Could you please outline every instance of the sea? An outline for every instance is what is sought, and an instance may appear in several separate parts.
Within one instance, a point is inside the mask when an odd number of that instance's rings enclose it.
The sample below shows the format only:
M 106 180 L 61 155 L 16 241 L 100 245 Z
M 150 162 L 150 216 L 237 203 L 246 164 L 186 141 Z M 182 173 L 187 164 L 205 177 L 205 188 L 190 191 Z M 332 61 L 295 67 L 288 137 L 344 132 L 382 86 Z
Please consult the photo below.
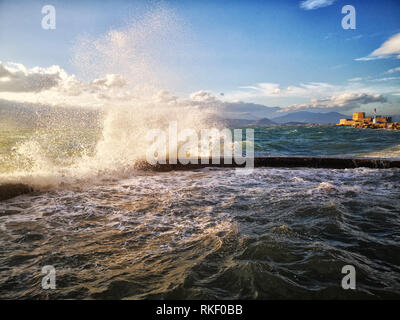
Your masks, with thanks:
M 116 130 L 108 131 L 85 127 L 72 129 L 67 126 L 54 129 L 3 125 L 0 129 L 0 183 L 22 183 L 34 187 L 34 192 L 0 202 L 0 299 L 375 299 L 400 298 L 400 169 L 378 169 L 364 168 L 342 169 L 292 168 L 256 168 L 248 175 L 238 175 L 231 168 L 210 168 L 182 171 L 158 172 L 131 167 L 128 161 L 135 161 L 125 152 L 133 149 L 139 138 Z M 400 132 L 324 125 L 282 125 L 254 128 L 254 148 L 256 156 L 307 156 L 400 159 Z M 55 289 L 43 289 L 44 266 L 53 266 L 55 271 Z M 347 274 L 345 265 L 355 269 L 355 289 L 349 289 L 342 284 Z

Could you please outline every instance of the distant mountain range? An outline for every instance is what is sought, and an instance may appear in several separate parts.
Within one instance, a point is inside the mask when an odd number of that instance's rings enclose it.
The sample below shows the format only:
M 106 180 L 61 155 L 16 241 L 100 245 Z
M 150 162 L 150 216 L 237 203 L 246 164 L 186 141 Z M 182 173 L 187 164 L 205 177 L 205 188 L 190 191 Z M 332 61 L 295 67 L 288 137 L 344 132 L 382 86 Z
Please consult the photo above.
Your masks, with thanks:
M 307 123 L 330 124 L 334 124 L 338 123 L 340 119 L 345 118 L 349 118 L 349 116 L 335 112 L 322 113 L 318 113 L 303 111 L 296 112 L 290 113 L 280 117 L 273 118 L 272 120 L 277 123 L 281 124 L 291 122 Z
M 392 121 L 395 122 L 400 122 L 400 115 L 396 115 L 392 116 Z
M 304 111 L 299 111 L 297 112 L 290 113 L 283 116 L 277 117 L 271 119 L 265 118 L 259 120 L 245 119 L 225 119 L 225 123 L 229 126 L 264 126 L 284 124 L 298 125 L 299 124 L 334 124 L 338 123 L 340 119 L 345 118 L 351 118 L 349 116 L 335 112 L 321 113 L 310 112 Z

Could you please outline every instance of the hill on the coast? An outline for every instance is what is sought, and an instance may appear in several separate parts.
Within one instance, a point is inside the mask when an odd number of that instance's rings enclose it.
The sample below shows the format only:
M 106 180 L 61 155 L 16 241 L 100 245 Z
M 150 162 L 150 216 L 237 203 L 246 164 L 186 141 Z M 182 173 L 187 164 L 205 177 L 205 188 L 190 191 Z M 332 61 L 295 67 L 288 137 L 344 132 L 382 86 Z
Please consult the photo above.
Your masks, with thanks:
M 350 117 L 345 115 L 337 112 L 319 113 L 304 111 L 299 111 L 295 112 L 282 116 L 273 118 L 272 120 L 277 123 L 282 124 L 290 122 L 310 123 L 329 124 L 334 124 L 338 123 L 340 119 L 344 118 L 348 118 Z

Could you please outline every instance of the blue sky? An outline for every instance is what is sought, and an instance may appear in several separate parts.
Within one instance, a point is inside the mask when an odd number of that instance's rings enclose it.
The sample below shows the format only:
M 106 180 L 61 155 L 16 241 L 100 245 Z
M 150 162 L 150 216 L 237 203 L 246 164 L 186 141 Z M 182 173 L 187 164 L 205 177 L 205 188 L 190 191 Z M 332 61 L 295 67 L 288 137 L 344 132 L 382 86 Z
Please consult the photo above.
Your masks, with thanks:
M 377 105 L 388 113 L 400 113 L 400 71 L 387 72 L 400 67 L 400 59 L 394 54 L 364 59 L 392 37 L 400 33 L 400 1 L 392 0 L 375 1 L 365 0 L 313 0 L 322 7 L 314 8 L 303 1 L 217 1 L 192 1 L 164 1 L 161 5 L 172 12 L 182 31 L 185 35 L 182 39 L 188 43 L 178 44 L 176 53 L 161 58 L 181 81 L 173 81 L 170 87 L 164 88 L 180 95 L 186 95 L 198 90 L 205 90 L 227 101 L 239 100 L 284 108 L 294 106 L 291 110 L 305 109 L 316 110 L 322 109 L 349 112 L 359 108 L 369 110 Z M 20 63 L 29 69 L 38 66 L 44 68 L 57 65 L 69 74 L 79 74 L 79 68 L 71 62 L 73 44 L 82 36 L 98 37 L 113 29 L 122 28 L 142 15 L 151 7 L 160 5 L 158 1 L 17 1 L 0 1 L 0 61 Z M 377 95 L 384 96 L 372 98 L 371 102 L 364 96 L 364 104 L 354 100 L 354 108 L 334 102 L 327 105 L 322 100 L 332 95 L 337 97 L 346 93 Z M 50 4 L 56 8 L 56 30 L 42 30 L 41 25 L 41 7 Z M 356 10 L 356 30 L 344 30 L 341 25 L 342 15 L 341 10 L 345 4 L 352 4 Z M 311 99 L 319 100 L 312 104 Z

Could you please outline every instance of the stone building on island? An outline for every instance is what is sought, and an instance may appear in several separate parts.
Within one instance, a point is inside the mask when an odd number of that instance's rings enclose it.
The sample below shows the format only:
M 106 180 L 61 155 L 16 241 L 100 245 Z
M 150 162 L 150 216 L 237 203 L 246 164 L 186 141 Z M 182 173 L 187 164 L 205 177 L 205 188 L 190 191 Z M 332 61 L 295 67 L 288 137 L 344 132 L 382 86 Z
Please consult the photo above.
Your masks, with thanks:
M 376 129 L 380 128 L 400 130 L 400 122 L 392 122 L 392 118 L 390 117 L 376 115 L 376 109 L 373 117 L 366 117 L 364 112 L 357 112 L 353 113 L 352 119 L 340 119 L 340 122 L 336 125 L 341 126 L 351 126 L 359 128 L 369 128 Z

